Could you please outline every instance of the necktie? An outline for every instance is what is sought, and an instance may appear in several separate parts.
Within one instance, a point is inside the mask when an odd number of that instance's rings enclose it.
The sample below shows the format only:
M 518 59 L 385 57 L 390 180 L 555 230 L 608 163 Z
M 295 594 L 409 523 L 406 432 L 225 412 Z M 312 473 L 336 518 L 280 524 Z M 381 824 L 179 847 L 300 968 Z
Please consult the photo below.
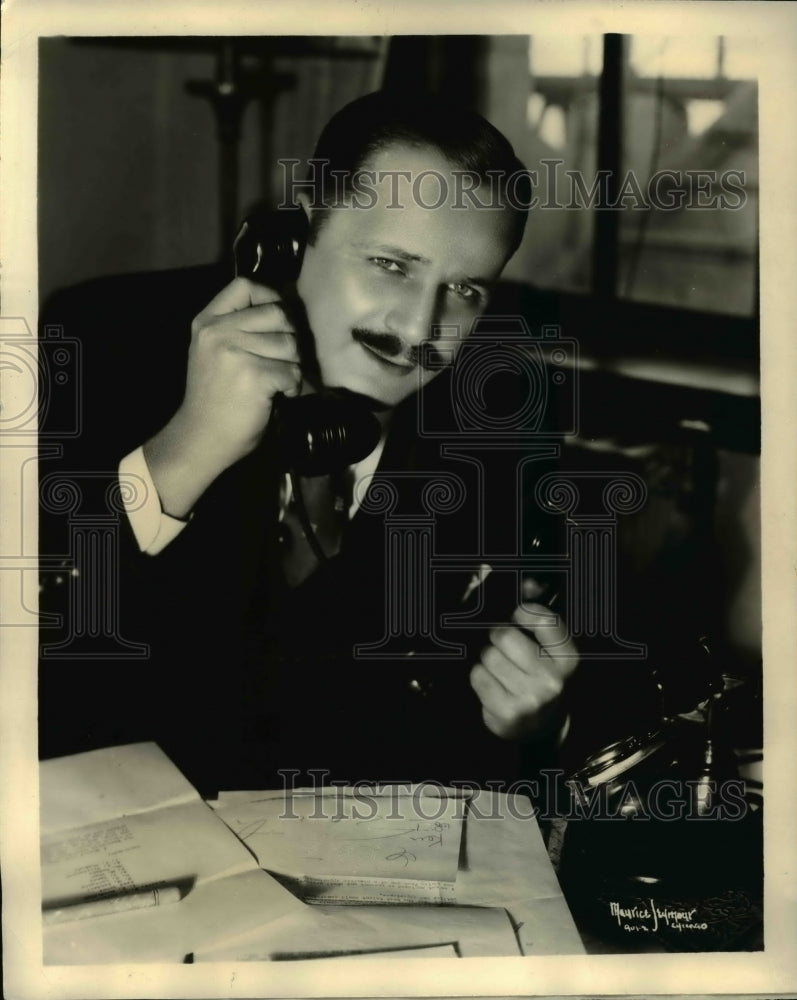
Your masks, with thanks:
M 346 484 L 343 476 L 326 475 L 313 477 L 293 477 L 294 490 L 301 490 L 305 508 L 316 539 L 326 557 L 330 558 L 338 553 L 347 516 Z M 295 491 L 285 510 L 282 522 L 282 566 L 286 582 L 292 588 L 297 587 L 320 566 L 320 561 L 307 536 L 298 513 Z

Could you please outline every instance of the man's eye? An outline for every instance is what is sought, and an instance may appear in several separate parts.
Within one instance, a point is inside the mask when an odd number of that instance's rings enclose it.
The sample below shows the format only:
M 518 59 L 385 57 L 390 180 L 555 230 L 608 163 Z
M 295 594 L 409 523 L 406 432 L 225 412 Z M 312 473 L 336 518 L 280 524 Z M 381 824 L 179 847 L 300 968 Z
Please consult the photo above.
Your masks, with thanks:
M 390 273 L 398 273 L 403 274 L 404 270 L 401 264 L 394 260 L 387 258 L 379 257 L 371 258 L 371 262 L 382 269 Z
M 466 301 L 471 302 L 480 301 L 482 298 L 482 293 L 476 288 L 464 283 L 452 283 L 448 288 L 456 295 Z

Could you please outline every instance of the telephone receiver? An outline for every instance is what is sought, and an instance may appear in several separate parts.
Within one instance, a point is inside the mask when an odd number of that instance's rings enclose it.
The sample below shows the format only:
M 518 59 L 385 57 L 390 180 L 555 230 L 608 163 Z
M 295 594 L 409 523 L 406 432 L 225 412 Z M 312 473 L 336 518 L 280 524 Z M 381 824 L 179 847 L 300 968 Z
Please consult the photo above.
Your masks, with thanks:
M 318 392 L 293 398 L 278 394 L 275 398 L 269 433 L 275 443 L 279 462 L 283 468 L 307 476 L 321 476 L 340 470 L 365 458 L 377 445 L 381 435 L 381 427 L 373 411 L 374 401 L 344 388 L 322 388 Z M 300 206 L 275 210 L 258 209 L 245 219 L 233 244 L 236 276 L 245 277 L 278 290 L 288 287 L 298 279 L 309 230 L 308 216 Z M 313 350 L 310 343 L 303 352 L 300 339 L 300 354 L 307 355 Z M 312 360 L 303 356 L 303 361 L 309 368 Z

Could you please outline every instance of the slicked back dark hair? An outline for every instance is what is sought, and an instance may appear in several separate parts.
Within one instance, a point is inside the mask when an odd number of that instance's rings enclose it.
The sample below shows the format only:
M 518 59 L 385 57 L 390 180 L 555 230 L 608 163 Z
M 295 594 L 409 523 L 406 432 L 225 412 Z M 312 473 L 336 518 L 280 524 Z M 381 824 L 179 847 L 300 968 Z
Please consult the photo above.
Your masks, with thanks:
M 311 241 L 328 216 L 328 206 L 351 192 L 353 175 L 366 168 L 371 158 L 390 145 L 400 143 L 418 147 L 428 146 L 439 151 L 454 169 L 474 174 L 491 187 L 491 204 L 505 207 L 513 219 L 510 253 L 514 253 L 522 240 L 531 190 L 528 174 L 504 135 L 479 114 L 432 95 L 404 95 L 378 91 L 354 100 L 336 113 L 321 132 L 313 158 L 325 168 L 316 171 L 315 207 L 311 229 Z

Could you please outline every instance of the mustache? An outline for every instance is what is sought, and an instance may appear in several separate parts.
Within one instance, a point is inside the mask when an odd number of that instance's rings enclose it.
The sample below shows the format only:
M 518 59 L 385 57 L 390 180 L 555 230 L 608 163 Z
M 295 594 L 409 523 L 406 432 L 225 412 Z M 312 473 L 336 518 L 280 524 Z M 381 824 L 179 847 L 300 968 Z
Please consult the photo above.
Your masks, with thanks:
M 432 341 L 425 341 L 419 345 L 408 345 L 398 336 L 391 333 L 379 332 L 363 328 L 354 328 L 351 333 L 354 340 L 401 364 L 414 367 L 419 366 L 426 371 L 437 371 L 446 366 L 447 361 Z

